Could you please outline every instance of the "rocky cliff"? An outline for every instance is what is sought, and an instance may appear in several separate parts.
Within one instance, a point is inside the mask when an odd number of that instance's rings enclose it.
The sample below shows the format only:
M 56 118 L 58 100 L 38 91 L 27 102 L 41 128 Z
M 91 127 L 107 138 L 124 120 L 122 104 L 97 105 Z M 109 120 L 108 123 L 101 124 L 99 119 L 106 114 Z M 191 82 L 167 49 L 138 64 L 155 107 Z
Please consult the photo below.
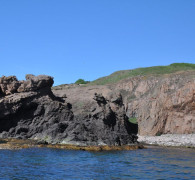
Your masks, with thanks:
M 195 71 L 186 71 L 154 76 L 153 75 L 141 76 L 137 76 L 125 79 L 113 84 L 103 85 L 64 85 L 51 88 L 53 84 L 53 77 L 42 75 L 39 76 L 27 75 L 25 81 L 18 81 L 15 76 L 6 77 L 4 76 L 0 78 L 0 138 L 11 138 L 34 139 L 48 143 L 58 143 L 80 145 L 124 145 L 137 142 L 137 138 L 136 134 L 143 135 L 182 134 L 191 134 L 195 133 Z
M 114 84 L 102 85 L 90 85 L 84 86 L 80 85 L 66 85 L 53 88 L 53 92 L 58 96 L 63 96 L 63 94 L 67 94 L 67 101 L 72 104 L 74 115 L 80 116 L 87 113 L 91 114 L 90 108 L 95 102 L 93 98 L 94 93 L 98 93 L 101 94 L 112 102 L 109 106 L 115 111 L 118 108 L 113 106 L 112 98 L 113 94 L 120 94 L 123 101 L 125 116 L 131 121 L 131 119 L 137 120 L 138 126 L 138 133 L 141 135 L 149 135 L 174 134 L 188 134 L 195 133 L 195 71 L 186 71 L 184 72 L 178 72 L 170 74 L 139 76 L 127 78 Z M 136 132 L 136 127 L 133 127 L 134 131 Z M 131 122 L 131 127 L 134 125 Z
M 139 126 L 139 135 L 148 135 L 173 134 L 186 134 L 195 133 L 195 72 L 185 72 L 183 73 L 178 73 L 166 76 L 145 78 L 143 77 L 134 82 L 136 84 L 131 88 L 135 89 L 129 92 L 135 97 L 130 100 L 126 99 L 126 104 L 127 116 L 136 116 Z M 120 87 L 122 85 L 123 87 L 124 83 L 118 86 Z M 128 83 L 132 84 L 133 82 L 131 81 Z
M 64 98 L 69 97 L 62 91 L 60 96 L 52 94 L 51 87 L 53 84 L 53 77 L 42 75 L 39 76 L 27 75 L 25 81 L 18 81 L 15 76 L 6 77 L 4 76 L 0 78 L 0 138 L 10 138 L 33 139 L 48 143 L 57 143 L 81 145 L 123 145 L 136 142 L 137 136 L 134 135 L 134 129 L 129 122 L 125 112 L 125 108 L 121 94 L 114 93 L 108 98 L 106 98 L 101 94 L 94 92 L 91 98 L 87 108 L 80 108 L 79 111 L 72 109 L 71 103 L 66 102 Z M 77 98 L 81 97 L 78 93 L 76 97 Z

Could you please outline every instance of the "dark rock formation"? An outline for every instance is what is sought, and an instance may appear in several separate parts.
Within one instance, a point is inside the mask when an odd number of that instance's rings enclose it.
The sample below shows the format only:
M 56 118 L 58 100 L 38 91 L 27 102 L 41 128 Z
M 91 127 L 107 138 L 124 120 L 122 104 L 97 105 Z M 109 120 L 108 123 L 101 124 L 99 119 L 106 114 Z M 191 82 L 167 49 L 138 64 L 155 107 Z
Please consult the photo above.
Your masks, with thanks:
M 67 129 L 72 133 L 69 137 L 74 143 L 79 142 L 83 142 L 83 144 L 90 142 L 91 145 L 97 145 L 95 144 L 104 145 L 123 145 L 131 143 L 135 143 L 137 139 L 137 136 L 132 134 L 132 130 L 128 130 L 126 127 L 128 120 L 125 114 L 124 105 L 120 102 L 115 102 L 113 103 L 109 100 L 104 97 L 100 94 L 95 94 L 94 99 L 96 102 L 92 104 L 88 112 L 84 112 L 79 114 L 74 117 L 75 124 L 70 125 Z
M 5 77 L 0 78 L 1 95 L 0 102 L 0 138 L 17 138 L 26 139 L 28 138 L 38 140 L 41 142 L 85 145 L 101 145 L 105 144 L 110 145 L 122 145 L 136 142 L 137 136 L 131 134 L 131 129 L 127 128 L 127 120 L 121 94 L 113 94 L 111 99 L 107 99 L 99 94 L 95 94 L 93 102 L 87 112 L 81 113 L 82 114 L 73 113 L 71 109 L 72 105 L 70 103 L 66 103 L 64 99 L 66 98 L 65 94 L 61 97 L 57 97 L 52 93 L 51 88 L 53 81 L 53 77 L 42 75 L 38 76 L 28 75 L 26 77 L 26 81 L 18 81 L 15 76 Z
M 73 114 L 70 109 L 70 105 L 59 100 L 59 98 L 56 98 L 50 90 L 46 88 L 44 88 L 37 91 L 32 91 L 14 94 L 6 96 L 0 100 L 0 129 L 1 137 L 5 138 L 9 138 L 11 137 L 16 138 L 20 138 L 24 139 L 27 138 L 38 139 L 42 139 L 46 141 L 55 142 L 60 141 L 67 126 L 67 121 L 73 120 Z
M 4 76 L 0 78 L 0 96 L 2 96 L 10 94 L 17 92 L 17 90 L 20 85 L 20 83 L 15 76 L 11 76 L 7 77 Z

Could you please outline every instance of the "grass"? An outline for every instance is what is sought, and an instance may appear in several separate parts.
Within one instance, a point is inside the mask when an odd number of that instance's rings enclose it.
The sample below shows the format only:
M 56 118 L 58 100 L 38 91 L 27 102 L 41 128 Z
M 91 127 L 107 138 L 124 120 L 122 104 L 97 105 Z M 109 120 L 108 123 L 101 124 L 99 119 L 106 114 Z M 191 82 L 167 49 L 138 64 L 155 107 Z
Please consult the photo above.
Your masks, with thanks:
M 109 76 L 103 77 L 89 83 L 91 85 L 102 85 L 115 83 L 123 79 L 125 79 L 131 77 L 139 76 L 158 75 L 169 74 L 181 71 L 195 70 L 195 64 L 183 63 L 175 63 L 168 66 L 158 66 L 142 68 L 139 68 L 131 70 L 124 70 L 115 72 Z
M 135 124 L 137 124 L 137 118 L 135 117 L 131 117 L 130 119 L 129 117 L 129 122 Z

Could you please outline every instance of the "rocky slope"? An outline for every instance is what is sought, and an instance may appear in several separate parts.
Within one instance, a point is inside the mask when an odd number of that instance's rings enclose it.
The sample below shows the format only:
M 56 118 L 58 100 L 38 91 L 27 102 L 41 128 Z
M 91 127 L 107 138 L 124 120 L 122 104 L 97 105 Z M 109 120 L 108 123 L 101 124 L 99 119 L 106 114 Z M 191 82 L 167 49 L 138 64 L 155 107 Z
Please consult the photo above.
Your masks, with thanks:
M 95 104 L 95 100 L 93 98 L 94 93 L 98 93 L 101 94 L 108 99 L 112 99 L 113 93 L 114 94 L 121 94 L 123 101 L 125 114 L 129 119 L 133 118 L 137 120 L 138 124 L 138 130 L 140 135 L 150 135 L 173 134 L 190 134 L 195 133 L 195 71 L 191 71 L 179 72 L 155 76 L 150 75 L 133 77 L 122 80 L 114 84 L 104 85 L 66 85 L 53 88 L 53 93 L 57 96 L 62 96 L 67 95 L 67 101 L 72 104 L 74 114 L 79 117 L 85 114 L 91 114 L 90 108 Z M 110 106 L 113 111 L 118 108 L 112 105 L 112 101 Z M 136 131 L 136 128 L 132 128 Z
M 57 143 L 81 145 L 124 145 L 136 142 L 137 136 L 133 135 L 134 131 L 134 127 L 129 123 L 125 111 L 125 109 L 121 95 L 116 93 L 112 94 L 109 99 L 106 98 L 102 95 L 94 92 L 90 99 L 91 103 L 85 109 L 81 108 L 75 111 L 75 109 L 71 110 L 72 106 L 71 104 L 65 101 L 66 96 L 62 91 L 60 96 L 54 95 L 51 89 L 53 82 L 53 77 L 42 75 L 38 76 L 28 75 L 26 77 L 26 81 L 18 81 L 15 76 L 6 77 L 4 76 L 0 78 L 0 138 L 10 138 L 33 139 L 48 143 Z M 76 98 L 80 98 L 80 94 L 77 94 Z

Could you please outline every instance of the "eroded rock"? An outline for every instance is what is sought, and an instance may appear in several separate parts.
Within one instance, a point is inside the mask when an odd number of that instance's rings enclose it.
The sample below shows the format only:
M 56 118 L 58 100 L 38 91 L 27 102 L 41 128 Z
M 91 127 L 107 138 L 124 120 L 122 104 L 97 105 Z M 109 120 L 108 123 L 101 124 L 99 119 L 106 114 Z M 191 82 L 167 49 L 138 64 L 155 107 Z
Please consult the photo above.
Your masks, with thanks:
M 1 96 L 12 94 L 16 92 L 20 85 L 20 83 L 17 79 L 16 76 L 11 76 L 5 77 L 7 76 L 2 76 L 0 79 L 0 92 Z
M 53 84 L 53 78 L 50 76 L 42 75 L 36 76 L 29 74 L 27 75 L 26 76 L 26 81 L 17 81 L 19 80 L 15 77 L 17 76 L 8 76 L 10 77 L 2 76 L 0 79 L 0 95 L 3 96 L 4 96 L 16 93 L 24 92 L 35 91 L 44 88 L 51 88 Z

